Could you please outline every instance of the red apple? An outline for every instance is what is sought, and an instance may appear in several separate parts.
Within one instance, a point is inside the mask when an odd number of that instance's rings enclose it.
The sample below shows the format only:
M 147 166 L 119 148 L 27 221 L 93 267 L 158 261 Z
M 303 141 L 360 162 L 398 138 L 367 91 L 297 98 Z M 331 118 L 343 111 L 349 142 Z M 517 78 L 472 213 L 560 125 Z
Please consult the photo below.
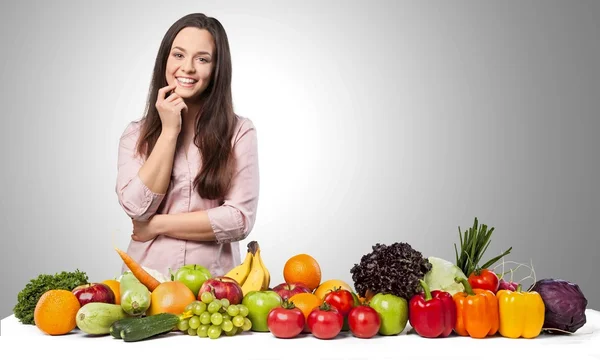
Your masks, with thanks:
M 243 292 L 241 287 L 237 281 L 231 278 L 223 276 L 217 276 L 206 280 L 202 285 L 198 293 L 197 299 L 200 300 L 202 292 L 212 292 L 217 299 L 227 298 L 231 304 L 240 304 L 243 299 Z
M 88 303 L 93 302 L 100 302 L 104 303 L 115 304 L 116 302 L 115 294 L 110 287 L 102 283 L 90 283 L 75 287 L 72 291 L 79 301 L 80 305 L 83 306 Z
M 283 300 L 288 299 L 292 296 L 299 293 L 311 293 L 310 289 L 307 288 L 304 284 L 300 283 L 282 283 L 271 289 L 278 293 Z

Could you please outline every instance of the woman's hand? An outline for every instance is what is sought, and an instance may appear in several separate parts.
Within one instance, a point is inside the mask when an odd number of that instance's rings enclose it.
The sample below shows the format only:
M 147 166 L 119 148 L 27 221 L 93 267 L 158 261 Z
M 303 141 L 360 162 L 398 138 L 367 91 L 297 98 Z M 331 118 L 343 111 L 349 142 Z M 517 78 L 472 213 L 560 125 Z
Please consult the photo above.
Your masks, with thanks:
M 156 221 L 156 215 L 147 221 L 142 221 L 132 220 L 133 224 L 133 231 L 131 239 L 135 241 L 144 242 L 152 240 L 156 238 L 160 234 L 157 230 Z
M 168 92 L 175 89 L 177 85 L 169 85 L 158 90 L 158 94 L 157 101 L 155 105 L 158 111 L 162 123 L 162 127 L 164 130 L 173 131 L 178 134 L 180 132 L 182 123 L 182 110 L 187 109 L 187 106 L 182 98 L 174 92 L 166 98 L 165 97 Z

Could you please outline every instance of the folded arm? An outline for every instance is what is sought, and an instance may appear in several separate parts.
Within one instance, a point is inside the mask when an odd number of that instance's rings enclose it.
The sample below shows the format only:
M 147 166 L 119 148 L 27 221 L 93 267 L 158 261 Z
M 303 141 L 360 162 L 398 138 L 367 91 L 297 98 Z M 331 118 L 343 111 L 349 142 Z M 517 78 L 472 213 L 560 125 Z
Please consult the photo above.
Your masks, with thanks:
M 159 214 L 152 218 L 150 226 L 154 227 L 153 232 L 157 235 L 165 235 L 176 238 L 197 241 L 216 241 L 220 243 L 234 242 L 245 239 L 253 228 L 256 217 L 259 191 L 259 179 L 256 131 L 248 119 L 241 128 L 234 143 L 234 154 L 237 160 L 236 170 L 231 189 L 221 206 L 201 211 L 176 214 Z

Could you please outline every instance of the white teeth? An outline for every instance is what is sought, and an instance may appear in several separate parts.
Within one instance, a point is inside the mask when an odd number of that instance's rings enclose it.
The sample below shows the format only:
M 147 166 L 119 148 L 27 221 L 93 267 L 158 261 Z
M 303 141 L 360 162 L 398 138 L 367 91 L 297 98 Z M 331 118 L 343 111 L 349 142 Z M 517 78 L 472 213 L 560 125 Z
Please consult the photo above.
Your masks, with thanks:
M 186 78 L 177 78 L 178 81 L 183 83 L 192 84 L 197 82 L 197 81 L 192 79 Z

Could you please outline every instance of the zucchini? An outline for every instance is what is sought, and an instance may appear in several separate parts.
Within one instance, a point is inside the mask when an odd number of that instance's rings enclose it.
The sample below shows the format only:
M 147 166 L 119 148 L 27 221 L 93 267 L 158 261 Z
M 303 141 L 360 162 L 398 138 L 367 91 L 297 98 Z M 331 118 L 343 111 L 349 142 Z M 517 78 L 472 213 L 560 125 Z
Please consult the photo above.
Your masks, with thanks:
M 110 328 L 113 323 L 128 317 L 127 313 L 118 305 L 109 303 L 95 302 L 89 302 L 79 309 L 76 315 L 76 326 L 85 333 L 93 335 L 105 335 L 110 333 Z
M 168 313 L 162 313 L 140 318 L 135 321 L 128 324 L 121 330 L 120 337 L 126 342 L 133 342 L 147 339 L 155 336 L 164 334 L 173 331 L 181 318 L 177 315 Z
M 151 294 L 147 287 L 140 282 L 131 272 L 126 272 L 122 277 L 120 281 L 121 304 L 120 305 L 127 314 L 133 316 L 139 316 L 144 314 L 149 309 L 151 302 Z
M 117 339 L 121 339 L 120 332 L 129 324 L 135 322 L 141 318 L 138 317 L 128 317 L 119 320 L 113 323 L 109 329 L 110 333 L 113 337 Z

